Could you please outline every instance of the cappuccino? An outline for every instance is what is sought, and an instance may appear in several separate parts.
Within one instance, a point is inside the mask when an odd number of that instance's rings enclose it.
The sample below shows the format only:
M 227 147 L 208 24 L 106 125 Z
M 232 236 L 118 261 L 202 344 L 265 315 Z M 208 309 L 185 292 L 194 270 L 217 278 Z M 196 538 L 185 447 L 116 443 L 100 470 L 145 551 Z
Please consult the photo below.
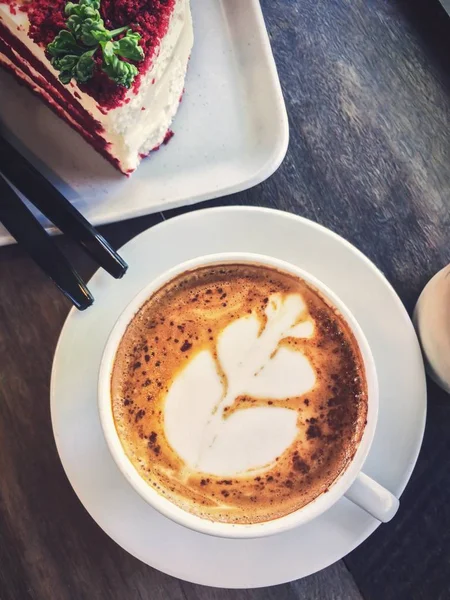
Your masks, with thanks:
M 367 388 L 363 362 L 357 343 L 346 321 L 319 293 L 299 277 L 262 265 L 241 263 L 202 267 L 181 274 L 158 290 L 137 312 L 122 338 L 115 358 L 111 382 L 112 406 L 115 426 L 125 452 L 142 478 L 168 500 L 195 515 L 217 522 L 247 524 L 269 521 L 296 511 L 326 491 L 345 469 L 355 453 L 363 433 L 367 415 Z

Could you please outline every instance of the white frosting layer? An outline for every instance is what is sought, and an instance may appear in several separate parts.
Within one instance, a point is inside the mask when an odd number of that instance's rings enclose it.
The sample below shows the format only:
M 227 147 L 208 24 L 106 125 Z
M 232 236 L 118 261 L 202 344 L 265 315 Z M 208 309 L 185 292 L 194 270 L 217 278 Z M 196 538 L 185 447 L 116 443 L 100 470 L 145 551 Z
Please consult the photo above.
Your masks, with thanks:
M 73 105 L 80 104 L 94 119 L 102 124 L 104 132 L 100 134 L 110 145 L 108 152 L 119 161 L 121 169 L 125 172 L 130 172 L 138 166 L 141 157 L 162 143 L 178 108 L 180 99 L 183 92 L 186 70 L 193 43 L 193 31 L 189 0 L 178 0 L 173 11 L 168 30 L 155 54 L 152 66 L 143 77 L 137 94 L 130 90 L 123 105 L 103 113 L 93 98 L 79 89 L 76 85 L 70 84 L 67 88 L 73 98 Z M 11 14 L 8 6 L 0 4 L 0 20 L 9 30 L 16 37 L 57 77 L 58 73 L 53 68 L 47 59 L 43 48 L 34 43 L 28 36 L 29 21 L 26 13 L 18 11 L 15 15 Z M 48 103 L 48 95 L 38 85 L 30 83 L 30 79 L 24 75 L 24 80 L 42 95 Z M 8 59 L 0 53 L 0 62 L 9 63 Z M 29 65 L 34 76 L 39 74 Z
M 314 334 L 314 325 L 309 316 L 301 320 L 305 312 L 305 304 L 300 294 L 292 294 L 285 297 L 275 294 L 270 297 L 266 310 L 267 321 L 261 332 L 261 323 L 256 314 L 237 319 L 224 329 L 217 342 L 217 363 L 209 351 L 205 350 L 196 355 L 179 374 L 168 391 L 165 406 L 165 434 L 170 444 L 191 469 L 220 476 L 230 476 L 269 466 L 291 445 L 297 435 L 297 414 L 295 410 L 276 406 L 276 401 L 304 394 L 315 385 L 316 375 L 308 359 L 300 352 L 280 343 L 285 337 L 308 338 Z M 225 409 L 232 406 L 239 396 L 272 399 L 273 405 L 238 410 L 227 417 Z

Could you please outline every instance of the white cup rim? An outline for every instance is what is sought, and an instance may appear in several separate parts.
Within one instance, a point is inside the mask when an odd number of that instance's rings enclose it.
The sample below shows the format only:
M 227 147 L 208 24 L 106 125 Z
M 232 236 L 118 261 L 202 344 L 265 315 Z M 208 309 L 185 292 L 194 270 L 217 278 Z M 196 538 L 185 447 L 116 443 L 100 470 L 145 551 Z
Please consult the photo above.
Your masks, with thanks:
M 296 265 L 265 255 L 241 252 L 205 255 L 182 263 L 166 271 L 154 279 L 135 296 L 120 315 L 113 328 L 106 343 L 100 365 L 98 385 L 98 403 L 101 425 L 110 452 L 118 468 L 132 487 L 148 504 L 173 521 L 198 532 L 221 537 L 236 538 L 251 538 L 271 535 L 291 529 L 312 520 L 330 508 L 343 496 L 361 471 L 374 437 L 378 414 L 378 384 L 374 360 L 367 340 L 360 326 L 351 312 L 335 293 L 314 276 Z M 210 265 L 227 263 L 240 263 L 261 264 L 298 276 L 317 289 L 342 316 L 350 328 L 358 344 L 364 363 L 368 393 L 368 408 L 366 425 L 354 456 L 346 467 L 328 489 L 311 502 L 294 512 L 274 520 L 252 524 L 235 524 L 215 522 L 196 516 L 179 507 L 161 495 L 144 481 L 124 451 L 114 423 L 110 390 L 111 375 L 115 357 L 121 339 L 134 316 L 148 299 L 162 286 L 183 272 Z

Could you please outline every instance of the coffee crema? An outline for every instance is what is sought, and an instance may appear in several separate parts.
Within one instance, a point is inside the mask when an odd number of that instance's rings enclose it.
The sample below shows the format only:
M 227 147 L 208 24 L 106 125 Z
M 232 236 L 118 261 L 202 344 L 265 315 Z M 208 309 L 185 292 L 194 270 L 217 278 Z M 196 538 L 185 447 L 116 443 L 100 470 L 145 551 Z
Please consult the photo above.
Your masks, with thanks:
M 203 267 L 183 273 L 162 287 L 142 306 L 127 328 L 117 351 L 111 379 L 112 408 L 116 429 L 126 454 L 142 478 L 168 500 L 195 515 L 217 522 L 247 524 L 269 521 L 286 515 L 304 506 L 326 491 L 346 467 L 354 455 L 363 433 L 367 415 L 367 387 L 363 362 L 356 340 L 343 317 L 315 290 L 299 277 L 262 265 L 228 264 Z

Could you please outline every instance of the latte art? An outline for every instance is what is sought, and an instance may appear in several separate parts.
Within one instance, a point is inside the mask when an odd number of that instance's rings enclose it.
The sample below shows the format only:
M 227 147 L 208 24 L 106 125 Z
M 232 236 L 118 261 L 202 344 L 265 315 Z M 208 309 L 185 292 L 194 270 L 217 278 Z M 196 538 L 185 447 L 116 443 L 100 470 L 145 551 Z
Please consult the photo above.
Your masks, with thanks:
M 129 326 L 118 349 L 112 376 L 112 402 L 115 425 L 125 451 L 142 478 L 172 502 L 198 516 L 221 522 L 254 523 L 277 518 L 296 510 L 327 490 L 352 458 L 363 432 L 367 411 L 367 391 L 362 360 L 355 340 L 345 321 L 305 282 L 293 276 L 264 266 L 236 264 L 200 268 L 183 274 L 164 286 L 142 307 Z
M 308 359 L 297 350 L 279 345 L 288 338 L 310 338 L 314 330 L 313 322 L 307 316 L 305 303 L 299 294 L 287 295 L 275 294 L 269 297 L 264 313 L 265 321 L 261 321 L 256 312 L 231 322 L 218 336 L 215 354 L 203 349 L 181 372 L 171 386 L 166 398 L 164 423 L 167 440 L 191 469 L 215 475 L 229 476 L 268 466 L 291 445 L 297 435 L 297 411 L 291 408 L 276 407 L 277 401 L 270 406 L 250 408 L 227 415 L 239 397 L 272 399 L 276 401 L 304 394 L 315 385 L 315 373 Z M 298 322 L 306 314 L 306 320 Z

